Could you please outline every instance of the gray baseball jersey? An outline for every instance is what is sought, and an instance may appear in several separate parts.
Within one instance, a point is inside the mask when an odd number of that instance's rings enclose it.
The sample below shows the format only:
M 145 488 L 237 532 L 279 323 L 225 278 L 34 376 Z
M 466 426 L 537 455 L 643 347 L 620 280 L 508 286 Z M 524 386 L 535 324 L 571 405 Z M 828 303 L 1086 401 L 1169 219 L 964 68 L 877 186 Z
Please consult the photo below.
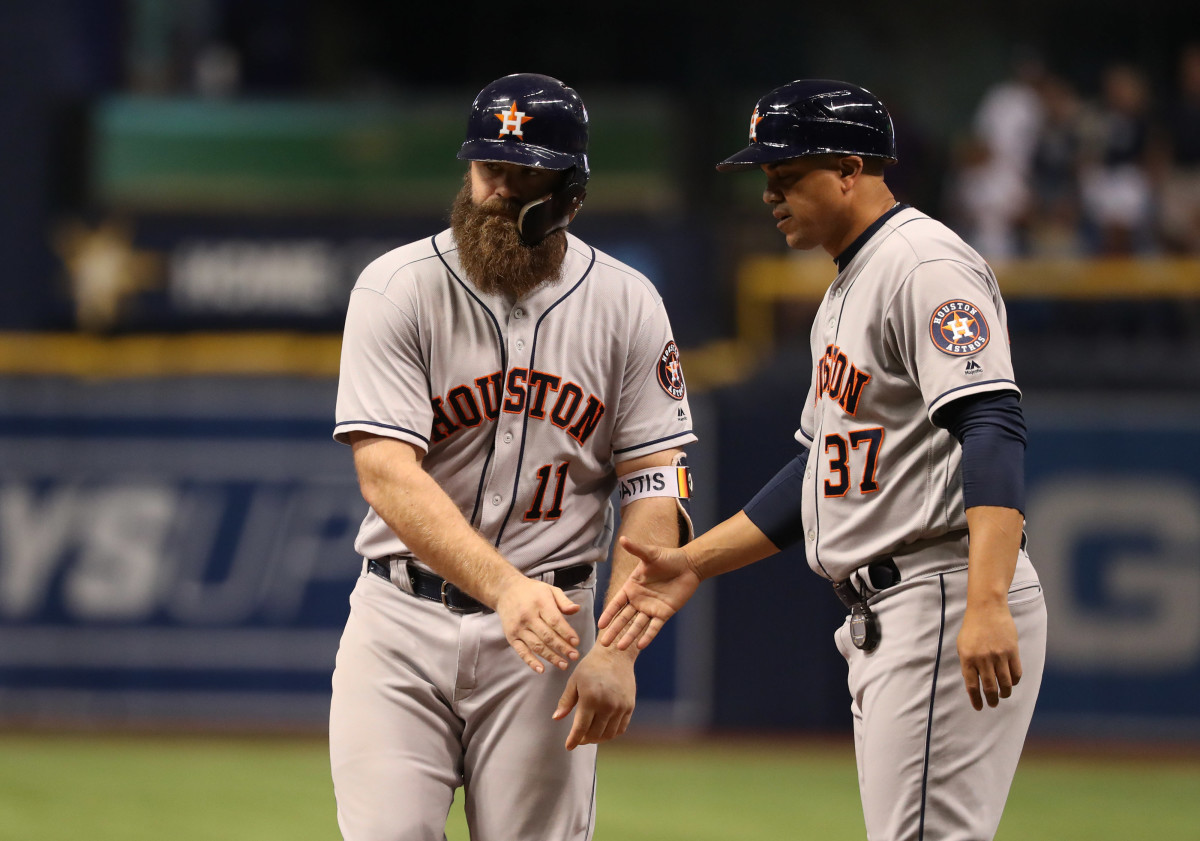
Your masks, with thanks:
M 893 554 L 899 547 L 966 528 L 960 471 L 961 447 L 948 432 L 931 426 L 935 412 L 950 401 L 966 395 L 1001 390 L 1017 391 L 1010 358 L 1005 309 L 993 272 L 980 257 L 944 225 L 908 207 L 893 215 L 862 247 L 828 289 L 812 326 L 813 377 L 797 440 L 810 448 L 803 513 L 806 554 L 814 572 L 839 581 L 870 560 Z
M 614 463 L 695 441 L 678 353 L 661 299 L 646 277 L 570 235 L 562 280 L 513 303 L 501 295 L 486 295 L 462 280 L 451 232 L 388 252 L 365 268 L 352 294 L 346 321 L 334 438 L 344 442 L 357 429 L 410 442 L 427 451 L 423 465 L 476 528 L 527 574 L 578 562 L 596 562 L 606 557 L 613 518 L 608 498 L 615 487 Z M 372 509 L 363 522 L 355 546 L 360 554 L 372 558 L 406 554 L 407 548 Z
M 366 267 L 350 297 L 344 336 L 334 438 L 345 443 L 356 429 L 405 441 L 425 450 L 423 467 L 453 499 L 464 516 L 515 566 L 530 575 L 603 560 L 611 540 L 615 464 L 695 441 L 679 357 L 661 299 L 646 277 L 570 235 L 561 279 L 517 300 L 482 293 L 464 279 L 450 230 L 390 252 Z M 473 839 L 590 839 L 594 828 L 596 745 L 564 750 L 571 719 L 550 720 L 574 668 L 534 674 L 510 648 L 498 616 L 487 611 L 462 614 L 410 593 L 411 583 L 391 564 L 391 580 L 364 571 L 351 596 L 351 611 L 337 656 L 330 716 L 330 754 L 340 827 L 347 841 L 441 838 L 455 788 L 465 787 L 464 804 Z M 368 511 L 354 546 L 371 560 L 410 556 L 407 547 L 373 510 Z M 583 609 L 568 618 L 586 656 L 595 639 L 593 576 L 568 592 Z
M 813 377 L 797 440 L 811 448 L 805 475 L 803 517 L 806 554 L 815 572 L 836 581 L 852 576 L 882 628 L 882 641 L 873 651 L 853 646 L 850 619 L 837 630 L 835 640 L 847 663 L 864 816 L 869 838 L 991 838 L 996 830 L 1034 708 L 1044 664 L 1047 617 L 1036 572 L 1022 547 L 1008 601 L 1019 636 L 1023 678 L 999 708 L 976 712 L 969 703 L 954 645 L 966 607 L 968 539 L 961 478 L 961 445 L 932 421 L 937 410 L 961 396 L 1016 388 L 1009 352 L 1005 309 L 993 272 L 973 250 L 942 224 L 911 208 L 903 208 L 884 220 L 839 272 L 820 306 L 812 330 Z M 899 571 L 899 582 L 874 586 L 867 564 L 889 558 Z

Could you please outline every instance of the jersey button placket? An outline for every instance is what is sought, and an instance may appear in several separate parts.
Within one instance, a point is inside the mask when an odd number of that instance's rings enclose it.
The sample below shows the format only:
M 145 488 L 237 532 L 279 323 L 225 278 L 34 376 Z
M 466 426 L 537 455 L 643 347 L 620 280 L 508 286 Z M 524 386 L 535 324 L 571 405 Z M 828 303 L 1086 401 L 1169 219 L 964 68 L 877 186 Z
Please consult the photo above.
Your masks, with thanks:
M 527 316 L 529 312 L 521 306 L 516 306 L 510 312 L 509 323 L 511 327 L 516 327 L 515 322 L 523 321 Z M 517 337 L 510 334 L 510 341 L 512 346 L 516 352 L 524 352 L 527 343 L 524 338 Z

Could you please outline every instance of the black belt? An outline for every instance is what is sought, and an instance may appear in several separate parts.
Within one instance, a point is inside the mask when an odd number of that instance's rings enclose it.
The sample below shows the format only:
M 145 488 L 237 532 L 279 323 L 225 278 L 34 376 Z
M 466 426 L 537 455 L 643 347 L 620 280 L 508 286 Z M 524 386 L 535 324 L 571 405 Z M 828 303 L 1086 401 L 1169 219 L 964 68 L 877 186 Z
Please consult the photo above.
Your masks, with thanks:
M 869 564 L 866 568 L 866 576 L 872 587 L 877 591 L 885 590 L 899 583 L 901 579 L 900 573 L 893 559 L 887 558 Z M 838 597 L 848 609 L 852 609 L 855 605 L 865 604 L 866 598 L 853 584 L 852 578 L 848 578 L 840 582 L 834 582 L 833 587 Z
M 471 613 L 489 611 L 488 607 L 442 577 L 413 565 L 406 565 L 413 594 L 443 604 L 446 608 L 459 613 Z M 593 568 L 591 564 L 578 564 L 553 571 L 553 585 L 565 590 L 583 583 L 591 576 Z M 390 567 L 392 559 L 370 560 L 366 561 L 368 571 L 391 582 Z M 395 563 L 405 563 L 402 559 Z

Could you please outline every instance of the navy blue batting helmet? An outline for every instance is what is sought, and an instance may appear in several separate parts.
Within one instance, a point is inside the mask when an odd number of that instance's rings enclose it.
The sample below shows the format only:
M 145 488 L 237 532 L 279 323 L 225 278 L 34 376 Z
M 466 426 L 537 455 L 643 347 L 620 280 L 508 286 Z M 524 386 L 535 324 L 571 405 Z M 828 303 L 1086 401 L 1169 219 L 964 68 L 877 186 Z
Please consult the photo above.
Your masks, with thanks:
M 585 182 L 589 174 L 587 156 L 588 134 L 588 118 L 585 106 L 576 92 L 557 79 L 540 74 L 520 73 L 503 77 L 486 86 L 475 98 L 468 121 L 467 137 L 457 156 L 461 160 L 496 161 L 554 170 L 581 169 Z
M 838 154 L 877 158 L 893 164 L 897 160 L 894 130 L 890 116 L 882 102 L 866 89 L 850 83 L 832 80 L 797 80 L 774 89 L 759 100 L 751 117 L 748 146 L 717 165 L 718 171 L 734 171 L 755 168 L 763 164 L 809 155 Z

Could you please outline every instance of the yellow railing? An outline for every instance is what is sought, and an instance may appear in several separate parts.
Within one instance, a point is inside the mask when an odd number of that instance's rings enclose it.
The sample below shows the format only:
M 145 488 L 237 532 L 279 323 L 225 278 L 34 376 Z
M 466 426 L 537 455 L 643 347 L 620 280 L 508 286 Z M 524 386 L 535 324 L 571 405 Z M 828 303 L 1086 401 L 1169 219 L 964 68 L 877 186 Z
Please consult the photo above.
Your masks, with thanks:
M 150 334 L 110 337 L 82 334 L 21 332 L 0 334 L 0 374 L 29 375 L 60 375 L 87 378 L 157 377 L 210 375 L 223 376 L 265 376 L 269 375 L 335 377 L 338 372 L 341 335 L 289 333 L 216 333 Z
M 1035 299 L 1080 300 L 1125 300 L 1159 298 L 1200 299 L 1200 259 L 1174 259 L 1115 258 L 1100 260 L 1063 259 L 995 261 L 993 267 L 1006 300 Z M 780 303 L 818 303 L 836 274 L 836 268 L 830 259 L 820 257 L 783 255 L 750 257 L 739 268 L 736 288 L 737 342 L 760 352 L 773 346 L 775 338 L 775 313 Z
M 110 337 L 80 333 L 0 332 L 0 375 L 35 375 L 101 378 L 213 375 L 218 376 L 337 376 L 341 335 L 288 332 L 149 334 Z M 780 304 L 817 304 L 837 272 L 831 260 L 821 257 L 784 255 L 747 258 L 739 267 L 736 289 L 736 335 L 683 351 L 689 385 L 696 391 L 743 379 L 775 344 L 777 313 Z M 1017 261 L 993 264 L 1006 299 L 1126 300 L 1147 298 L 1200 299 L 1200 259 L 1115 259 L 1091 261 L 1062 259 Z

